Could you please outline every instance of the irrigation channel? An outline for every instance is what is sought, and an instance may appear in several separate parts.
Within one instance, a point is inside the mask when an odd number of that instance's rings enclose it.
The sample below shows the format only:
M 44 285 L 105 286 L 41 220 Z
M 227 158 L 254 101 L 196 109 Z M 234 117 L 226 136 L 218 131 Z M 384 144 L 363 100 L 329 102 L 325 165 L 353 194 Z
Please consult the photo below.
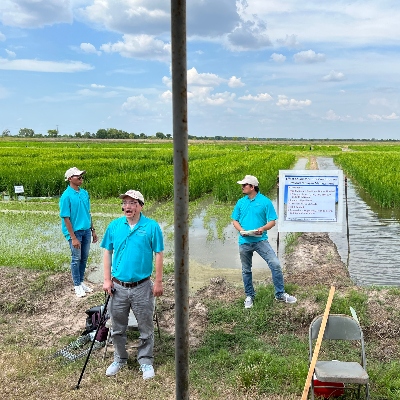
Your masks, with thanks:
M 360 285 L 391 285 L 400 286 L 400 259 L 399 255 L 400 241 L 400 210 L 383 209 L 364 191 L 348 179 L 347 199 L 349 220 L 349 246 L 348 246 L 345 221 L 342 233 L 329 233 L 330 238 L 334 242 L 343 261 L 348 267 L 353 281 Z M 206 241 L 207 233 L 202 224 L 202 215 L 200 214 L 195 220 L 190 230 L 190 258 L 201 264 L 205 264 L 215 268 L 226 268 L 239 269 L 237 276 L 241 278 L 240 270 L 241 266 L 239 256 L 237 241 L 237 232 L 231 225 L 225 228 L 225 241 L 218 240 Z M 252 261 L 256 277 L 262 278 L 269 271 L 264 262 L 256 253 Z M 333 163 L 333 159 L 320 157 L 317 161 L 320 170 L 335 170 L 339 168 Z M 275 250 L 277 247 L 277 227 L 268 232 L 270 242 Z M 284 234 L 280 234 L 279 258 L 284 259 Z M 307 159 L 300 159 L 294 168 L 298 170 L 305 169 Z M 276 208 L 276 193 L 271 193 L 270 196 Z
M 360 285 L 391 285 L 400 286 L 400 258 L 397 253 L 400 246 L 400 210 L 383 210 L 361 189 L 356 186 L 348 178 L 348 191 L 347 196 L 349 220 L 349 232 L 350 254 L 348 246 L 345 220 L 342 233 L 329 233 L 330 238 L 336 245 L 343 262 L 347 265 L 353 281 Z M 224 230 L 224 240 L 217 239 L 207 240 L 209 232 L 203 225 L 205 210 L 202 210 L 194 219 L 189 231 L 190 275 L 190 285 L 192 290 L 196 290 L 208 283 L 211 277 L 220 276 L 232 282 L 241 283 L 241 268 L 237 240 L 237 232 L 230 223 Z M 264 261 L 256 253 L 253 258 L 253 280 L 262 282 L 270 274 L 269 269 Z M 338 169 L 331 158 L 319 157 L 317 161 L 320 170 L 334 170 Z M 277 250 L 277 242 L 278 230 L 276 227 L 268 232 L 269 240 L 273 248 Z M 279 258 L 284 261 L 284 233 L 280 233 L 279 240 Z M 102 281 L 102 269 L 97 269 L 90 274 L 89 279 L 98 282 Z M 303 158 L 298 161 L 293 169 L 300 170 L 306 169 L 308 159 Z M 269 196 L 277 209 L 277 194 L 275 190 Z M 166 240 L 166 250 L 173 250 L 173 241 Z M 241 194 L 238 187 L 238 199 Z M 262 190 L 262 181 L 259 186 Z

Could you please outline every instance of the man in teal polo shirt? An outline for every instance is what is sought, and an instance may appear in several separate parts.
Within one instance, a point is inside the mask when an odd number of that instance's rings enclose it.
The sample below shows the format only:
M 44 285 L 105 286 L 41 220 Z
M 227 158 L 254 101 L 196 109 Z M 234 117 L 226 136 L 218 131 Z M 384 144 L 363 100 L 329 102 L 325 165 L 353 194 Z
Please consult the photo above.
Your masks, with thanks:
M 71 252 L 71 264 L 70 266 L 75 293 L 77 297 L 83 297 L 86 293 L 94 291 L 83 282 L 90 248 L 91 238 L 95 244 L 98 239 L 94 228 L 92 222 L 90 211 L 90 200 L 88 192 L 80 187 L 83 182 L 83 176 L 87 171 L 82 171 L 75 167 L 72 167 L 65 172 L 65 181 L 69 181 L 69 185 L 62 195 L 59 202 L 62 231 L 66 239 L 69 243 Z
M 295 297 L 288 294 L 284 291 L 284 279 L 280 263 L 268 241 L 267 231 L 275 226 L 275 222 L 278 218 L 271 200 L 259 192 L 259 183 L 257 177 L 250 175 L 246 175 L 244 179 L 236 182 L 242 186 L 242 192 L 245 196 L 239 199 L 232 213 L 233 225 L 239 232 L 239 250 L 242 267 L 242 276 L 246 298 L 244 302 L 245 308 L 252 308 L 255 295 L 255 292 L 252 280 L 252 261 L 253 253 L 256 252 L 267 262 L 272 274 L 272 279 L 275 290 L 275 299 L 287 303 L 294 303 L 297 301 Z
M 137 351 L 137 357 L 144 380 L 154 377 L 153 359 L 154 331 L 153 317 L 155 296 L 161 296 L 163 292 L 162 276 L 163 272 L 163 253 L 164 247 L 162 231 L 157 222 L 144 216 L 141 212 L 144 205 L 144 197 L 139 191 L 129 190 L 118 197 L 123 200 L 122 205 L 123 216 L 111 222 L 108 226 L 101 244 L 104 249 L 104 290 L 112 295 L 109 310 L 112 322 L 112 337 L 114 348 L 114 362 L 107 368 L 106 376 L 114 376 L 127 363 L 128 355 L 126 348 L 126 332 L 130 308 L 132 310 L 138 323 L 138 328 L 140 335 L 140 344 Z M 155 279 L 153 283 L 150 279 L 153 269 L 153 257 L 155 266 Z

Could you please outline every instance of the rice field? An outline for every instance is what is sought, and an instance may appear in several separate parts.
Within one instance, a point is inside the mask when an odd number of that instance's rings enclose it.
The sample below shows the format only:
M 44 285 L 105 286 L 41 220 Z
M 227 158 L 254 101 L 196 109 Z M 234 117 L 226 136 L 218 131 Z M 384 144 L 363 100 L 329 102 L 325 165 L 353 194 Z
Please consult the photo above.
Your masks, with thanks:
M 68 244 L 61 233 L 58 211 L 58 198 L 65 189 L 64 172 L 72 166 L 87 170 L 83 187 L 89 191 L 92 201 L 92 210 L 97 230 L 103 232 L 110 221 L 121 215 L 118 195 L 129 189 L 141 190 L 146 200 L 146 214 L 158 220 L 162 225 L 166 238 L 173 239 L 173 151 L 171 143 L 71 142 L 7 141 L 0 139 L 0 192 L 5 200 L 0 202 L 0 265 L 17 266 L 42 270 L 57 271 L 68 266 L 69 260 Z M 342 167 L 345 173 L 360 184 L 384 207 L 397 207 L 400 203 L 400 175 L 398 167 L 400 160 L 400 146 L 349 146 L 350 151 L 342 152 L 341 147 L 332 145 L 301 145 L 224 143 L 220 144 L 189 144 L 189 209 L 191 218 L 201 209 L 205 209 L 204 222 L 210 238 L 222 236 L 224 228 L 229 224 L 232 206 L 240 196 L 240 190 L 236 182 L 246 174 L 256 175 L 259 179 L 261 193 L 268 194 L 275 186 L 280 169 L 291 169 L 298 157 L 321 156 L 333 156 L 336 163 Z M 90 253 L 89 265 L 100 265 L 102 252 L 96 243 Z M 15 201 L 14 186 L 24 186 L 24 201 Z

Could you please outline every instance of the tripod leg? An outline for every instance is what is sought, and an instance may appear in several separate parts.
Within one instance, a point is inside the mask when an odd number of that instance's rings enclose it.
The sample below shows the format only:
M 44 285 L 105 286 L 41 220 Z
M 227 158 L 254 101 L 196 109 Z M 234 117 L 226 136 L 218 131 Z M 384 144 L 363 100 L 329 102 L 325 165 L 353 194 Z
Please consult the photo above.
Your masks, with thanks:
M 101 316 L 98 327 L 97 328 L 93 339 L 87 356 L 82 370 L 77 384 L 74 389 L 79 389 L 81 381 L 91 354 L 92 350 L 96 340 L 97 335 L 101 326 L 103 325 L 109 300 L 111 296 L 112 295 L 108 295 L 105 303 L 103 313 Z

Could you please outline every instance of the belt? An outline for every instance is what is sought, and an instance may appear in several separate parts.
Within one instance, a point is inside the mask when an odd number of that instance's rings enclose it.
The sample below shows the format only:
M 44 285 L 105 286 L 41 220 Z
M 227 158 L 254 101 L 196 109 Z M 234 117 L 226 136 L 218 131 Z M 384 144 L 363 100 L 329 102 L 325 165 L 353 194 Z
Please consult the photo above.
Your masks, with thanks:
M 148 277 L 136 282 L 123 282 L 114 277 L 112 277 L 112 281 L 124 287 L 129 288 L 135 287 L 141 284 L 150 279 L 150 277 Z

